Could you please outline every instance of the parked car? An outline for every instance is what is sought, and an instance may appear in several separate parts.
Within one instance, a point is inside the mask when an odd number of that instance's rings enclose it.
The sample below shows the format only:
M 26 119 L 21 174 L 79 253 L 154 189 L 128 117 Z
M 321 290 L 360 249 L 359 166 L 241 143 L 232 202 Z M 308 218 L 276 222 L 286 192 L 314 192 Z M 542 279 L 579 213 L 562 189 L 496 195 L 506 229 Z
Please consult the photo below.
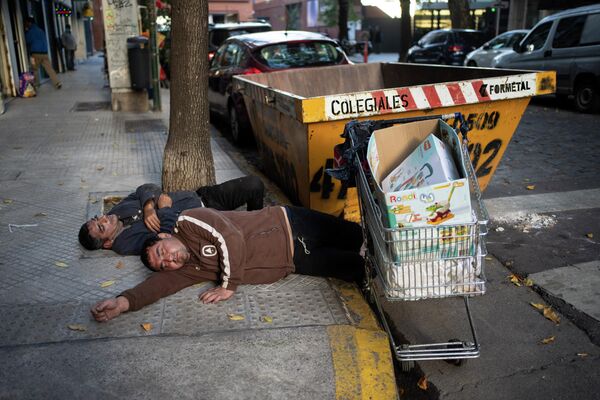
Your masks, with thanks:
M 483 44 L 484 38 L 482 31 L 463 29 L 443 29 L 432 31 L 423 36 L 417 43 L 408 50 L 407 57 L 407 62 L 418 63 L 442 64 L 453 65 L 462 65 L 467 54 Z
M 519 43 L 530 30 L 513 30 L 502 33 L 475 50 L 469 53 L 465 58 L 464 65 L 476 67 L 492 67 L 492 60 L 497 56 L 506 52 L 512 52 L 515 43 Z
M 337 42 L 319 33 L 300 31 L 273 31 L 235 36 L 227 39 L 217 51 L 209 66 L 209 84 L 208 95 L 210 110 L 228 118 L 230 130 L 234 142 L 240 144 L 245 142 L 252 137 L 252 132 L 242 95 L 233 91 L 232 82 L 233 76 L 243 74 L 256 74 L 295 68 L 302 68 L 344 64 L 350 64 L 349 59 Z
M 262 21 L 258 21 L 254 22 L 239 22 L 231 23 L 209 24 L 209 59 L 212 59 L 216 51 L 227 38 L 238 35 L 252 33 L 271 31 L 272 27 L 269 23 Z
M 513 52 L 507 53 L 494 58 L 492 65 L 499 68 L 542 70 L 555 70 L 557 74 L 556 94 L 558 98 L 565 99 L 573 94 L 576 108 L 582 112 L 591 112 L 600 108 L 600 4 L 576 8 L 560 12 L 542 19 L 520 43 L 515 44 Z

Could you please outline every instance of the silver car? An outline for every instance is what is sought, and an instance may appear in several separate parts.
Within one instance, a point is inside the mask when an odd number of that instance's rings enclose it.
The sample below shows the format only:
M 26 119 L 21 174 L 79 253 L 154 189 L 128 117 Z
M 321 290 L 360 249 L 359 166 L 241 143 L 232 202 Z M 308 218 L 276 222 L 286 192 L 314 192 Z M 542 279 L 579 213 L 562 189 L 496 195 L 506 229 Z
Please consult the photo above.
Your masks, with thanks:
M 464 66 L 483 67 L 492 67 L 492 60 L 497 56 L 506 52 L 512 52 L 514 44 L 521 41 L 530 30 L 512 30 L 501 34 L 492 39 L 467 55 L 464 62 Z
M 582 112 L 592 112 L 600 109 L 600 3 L 564 11 L 549 16 L 541 20 L 521 42 L 515 45 L 514 52 L 509 52 L 496 57 L 492 63 L 492 67 L 515 69 L 538 70 L 556 70 L 556 95 L 561 100 L 573 94 L 576 108 Z

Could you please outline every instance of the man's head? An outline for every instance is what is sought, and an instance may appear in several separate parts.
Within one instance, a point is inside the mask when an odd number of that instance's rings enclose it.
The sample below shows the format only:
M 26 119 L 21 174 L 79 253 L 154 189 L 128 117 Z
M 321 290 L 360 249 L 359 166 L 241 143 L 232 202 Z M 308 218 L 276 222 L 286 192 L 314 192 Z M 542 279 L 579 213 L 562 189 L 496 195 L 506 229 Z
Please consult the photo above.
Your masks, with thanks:
M 141 256 L 141 259 L 145 266 L 154 271 L 170 271 L 180 269 L 189 260 L 190 254 L 188 250 L 180 240 L 166 233 L 160 233 L 159 235 L 151 237 L 145 241 Z
M 29 29 L 35 22 L 34 18 L 30 16 L 29 16 L 25 18 L 24 24 L 25 30 L 29 30 Z
M 116 215 L 103 215 L 99 217 L 97 216 L 82 225 L 79 232 L 79 243 L 85 248 L 89 250 L 96 250 L 101 248 L 110 249 L 115 239 L 121 231 L 122 224 Z
M 65 30 L 69 31 L 71 30 L 71 26 L 70 24 L 66 24 L 65 26 Z

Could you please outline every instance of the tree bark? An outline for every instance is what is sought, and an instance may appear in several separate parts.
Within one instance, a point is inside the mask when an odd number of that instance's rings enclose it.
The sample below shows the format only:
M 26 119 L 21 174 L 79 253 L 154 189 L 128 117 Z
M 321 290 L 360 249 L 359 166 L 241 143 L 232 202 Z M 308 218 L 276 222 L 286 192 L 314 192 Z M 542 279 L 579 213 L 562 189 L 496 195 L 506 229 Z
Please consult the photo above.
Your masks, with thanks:
M 339 40 L 348 39 L 348 18 L 349 4 L 349 0 L 338 0 L 338 27 L 339 31 L 338 38 Z
M 448 6 L 451 18 L 452 28 L 457 29 L 464 29 L 471 28 L 475 25 L 472 17 L 470 14 L 469 4 L 469 0 L 448 0 Z
M 412 39 L 411 19 L 410 12 L 410 0 L 400 0 L 401 10 L 400 42 L 399 61 L 403 62 L 407 60 L 406 59 L 407 52 L 411 45 Z
M 208 73 L 208 0 L 172 0 L 171 47 L 171 85 L 169 133 L 163 157 L 162 185 L 164 191 L 195 190 L 202 186 L 215 183 L 214 163 L 210 143 L 207 79 Z

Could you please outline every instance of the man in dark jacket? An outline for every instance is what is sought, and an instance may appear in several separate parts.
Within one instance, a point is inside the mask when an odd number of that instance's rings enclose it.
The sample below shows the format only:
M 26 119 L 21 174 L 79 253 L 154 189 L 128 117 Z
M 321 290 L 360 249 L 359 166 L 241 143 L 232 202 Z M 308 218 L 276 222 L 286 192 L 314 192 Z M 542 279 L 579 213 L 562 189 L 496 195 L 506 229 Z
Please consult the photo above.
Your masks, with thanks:
M 145 239 L 159 232 L 171 233 L 173 227 L 179 215 L 183 210 L 200 207 L 208 207 L 220 210 L 233 210 L 245 204 L 248 211 L 261 209 L 263 205 L 264 191 L 264 184 L 257 176 L 249 176 L 228 181 L 218 185 L 202 187 L 195 192 L 186 191 L 163 193 L 158 185 L 150 184 L 144 184 L 116 205 L 106 214 L 97 216 L 83 224 L 79 232 L 79 240 L 82 246 L 89 250 L 103 249 L 110 249 L 121 255 L 140 255 Z
M 363 242 L 362 230 L 358 224 L 305 208 L 287 206 L 283 207 L 275 206 L 252 212 L 234 211 L 221 212 L 206 208 L 186 210 L 179 216 L 173 235 L 163 234 L 146 242 L 141 258 L 145 265 L 156 272 L 134 288 L 125 291 L 115 298 L 103 300 L 92 307 L 91 313 L 98 322 L 107 321 L 127 311 L 135 311 L 160 299 L 199 282 L 208 281 L 216 282 L 217 286 L 201 294 L 200 299 L 205 303 L 214 303 L 231 298 L 239 284 L 273 283 L 292 273 L 332 277 L 349 281 L 361 282 L 364 275 L 364 260 L 360 253 Z
M 60 89 L 62 85 L 58 78 L 56 73 L 52 67 L 48 55 L 48 49 L 45 32 L 35 24 L 35 20 L 31 17 L 27 17 L 24 24 L 26 44 L 30 55 L 31 65 L 34 72 L 35 81 L 35 85 L 39 87 L 40 81 L 39 76 L 39 67 L 42 66 L 50 78 L 55 88 Z

